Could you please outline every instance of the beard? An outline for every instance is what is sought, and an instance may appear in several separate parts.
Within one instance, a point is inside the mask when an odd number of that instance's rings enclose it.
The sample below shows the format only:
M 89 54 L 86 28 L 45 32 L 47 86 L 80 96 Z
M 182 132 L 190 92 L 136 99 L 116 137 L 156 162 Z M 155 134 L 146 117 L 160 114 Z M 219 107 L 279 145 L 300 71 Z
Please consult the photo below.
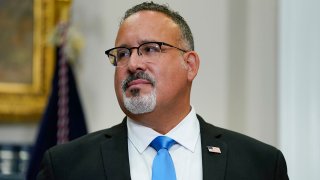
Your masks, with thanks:
M 138 72 L 137 74 L 131 75 L 122 82 L 122 93 L 124 104 L 124 106 L 127 110 L 133 114 L 141 114 L 151 112 L 155 109 L 156 103 L 156 99 L 155 81 L 153 77 L 148 74 L 144 72 Z M 141 89 L 132 89 L 130 92 L 132 96 L 131 97 L 127 97 L 126 95 L 126 91 L 130 82 L 137 79 L 143 79 L 147 80 L 152 83 L 153 88 L 151 92 L 147 94 L 141 95 L 140 90 Z
M 151 112 L 155 109 L 156 103 L 156 93 L 154 88 L 149 94 L 144 95 L 140 95 L 140 92 L 135 92 L 135 95 L 131 97 L 127 97 L 125 93 L 124 91 L 123 94 L 124 105 L 127 110 L 133 114 L 141 114 Z M 134 91 L 138 91 L 140 90 L 136 90 Z

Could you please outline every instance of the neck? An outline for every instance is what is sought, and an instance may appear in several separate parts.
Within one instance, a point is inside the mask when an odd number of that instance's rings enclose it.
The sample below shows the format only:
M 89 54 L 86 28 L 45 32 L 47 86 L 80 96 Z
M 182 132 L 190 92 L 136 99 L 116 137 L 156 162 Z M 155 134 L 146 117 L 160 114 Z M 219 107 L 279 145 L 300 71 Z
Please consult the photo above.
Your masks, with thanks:
M 156 108 L 153 112 L 137 115 L 132 115 L 134 114 L 128 115 L 131 119 L 132 119 L 141 124 L 145 126 L 153 129 L 159 133 L 164 135 L 165 134 L 166 134 L 175 127 L 188 115 L 191 110 L 191 106 L 189 104 L 182 107 L 184 108 L 180 107 L 171 108 L 173 107 L 161 108 Z

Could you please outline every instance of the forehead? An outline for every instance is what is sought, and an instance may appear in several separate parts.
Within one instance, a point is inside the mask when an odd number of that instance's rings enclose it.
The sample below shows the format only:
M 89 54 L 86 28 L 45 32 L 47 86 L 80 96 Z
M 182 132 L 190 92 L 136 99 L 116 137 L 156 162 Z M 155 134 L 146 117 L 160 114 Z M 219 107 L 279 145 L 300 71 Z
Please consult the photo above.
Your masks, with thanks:
M 136 45 L 144 41 L 164 41 L 168 43 L 174 43 L 179 40 L 180 34 L 180 30 L 178 25 L 170 18 L 166 15 L 160 12 L 145 10 L 147 11 L 141 11 L 134 14 L 125 19 L 120 26 L 115 43 L 117 45 Z

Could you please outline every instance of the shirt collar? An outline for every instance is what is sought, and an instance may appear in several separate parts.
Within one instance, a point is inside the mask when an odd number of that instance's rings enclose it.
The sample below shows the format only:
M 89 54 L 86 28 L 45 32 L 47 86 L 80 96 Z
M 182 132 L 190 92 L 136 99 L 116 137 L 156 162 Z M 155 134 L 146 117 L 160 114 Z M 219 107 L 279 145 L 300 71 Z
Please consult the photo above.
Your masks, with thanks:
M 196 151 L 195 150 L 196 144 L 200 136 L 200 130 L 199 123 L 193 106 L 189 113 L 179 124 L 165 135 L 175 140 L 179 144 L 192 152 Z M 131 118 L 127 117 L 128 137 L 137 150 L 141 153 L 148 147 L 152 140 L 158 136 L 163 135 L 150 128 L 142 125 L 131 119 Z

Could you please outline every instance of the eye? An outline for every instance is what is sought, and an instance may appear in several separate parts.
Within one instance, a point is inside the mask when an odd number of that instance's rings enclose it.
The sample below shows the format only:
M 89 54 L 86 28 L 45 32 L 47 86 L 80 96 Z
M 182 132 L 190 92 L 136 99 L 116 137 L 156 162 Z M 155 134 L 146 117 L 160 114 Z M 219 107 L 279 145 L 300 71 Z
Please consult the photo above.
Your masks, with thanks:
M 157 53 L 161 51 L 160 46 L 158 44 L 154 43 L 147 43 L 149 44 L 144 44 L 144 45 L 140 47 L 140 51 L 143 52 L 141 53 L 146 55 L 148 54 Z
M 122 48 L 121 49 L 117 49 L 117 54 L 116 52 L 117 56 L 118 61 L 128 57 L 130 57 L 130 51 L 128 49 Z

